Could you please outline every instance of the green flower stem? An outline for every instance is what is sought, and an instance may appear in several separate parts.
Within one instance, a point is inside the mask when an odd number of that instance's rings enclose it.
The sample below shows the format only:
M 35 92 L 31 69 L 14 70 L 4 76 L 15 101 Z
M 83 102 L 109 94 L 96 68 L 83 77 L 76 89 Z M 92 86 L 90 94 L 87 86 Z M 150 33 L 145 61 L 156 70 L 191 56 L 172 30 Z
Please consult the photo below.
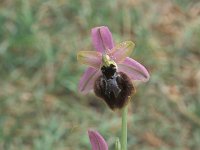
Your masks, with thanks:
M 121 150 L 127 150 L 127 119 L 128 105 L 126 105 L 122 110 L 122 120 L 121 135 Z

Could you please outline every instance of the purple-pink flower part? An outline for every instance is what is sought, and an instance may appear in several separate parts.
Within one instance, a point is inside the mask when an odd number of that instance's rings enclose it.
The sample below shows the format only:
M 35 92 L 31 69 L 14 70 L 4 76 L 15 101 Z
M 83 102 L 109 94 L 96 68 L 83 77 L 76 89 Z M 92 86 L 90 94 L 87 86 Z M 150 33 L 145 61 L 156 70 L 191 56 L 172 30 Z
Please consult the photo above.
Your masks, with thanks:
M 108 146 L 106 142 L 102 136 L 96 131 L 93 130 L 89 130 L 88 133 L 90 141 L 92 148 L 92 150 L 108 150 Z
M 112 35 L 108 28 L 108 27 L 103 26 L 101 27 L 97 27 L 93 28 L 91 32 L 92 40 L 93 45 L 96 50 L 102 53 L 107 49 L 112 49 L 114 46 Z

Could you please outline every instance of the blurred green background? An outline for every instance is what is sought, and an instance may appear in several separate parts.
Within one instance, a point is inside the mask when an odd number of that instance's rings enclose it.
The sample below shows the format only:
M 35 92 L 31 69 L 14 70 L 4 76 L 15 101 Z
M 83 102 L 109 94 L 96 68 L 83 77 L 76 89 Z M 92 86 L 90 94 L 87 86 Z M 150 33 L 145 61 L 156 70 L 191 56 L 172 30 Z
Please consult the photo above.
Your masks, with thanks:
M 124 1 L 102 0 L 0 0 L 0 150 L 87 150 L 91 149 L 87 135 L 87 129 L 91 128 L 99 131 L 105 138 L 109 145 L 110 150 L 114 149 L 115 138 L 120 135 L 120 112 L 113 112 L 100 100 L 93 93 L 83 96 L 77 92 L 77 84 L 86 66 L 77 64 L 76 53 L 80 50 L 93 50 L 91 42 L 90 31 L 92 27 L 104 25 L 109 27 L 116 43 L 127 40 L 132 40 L 137 44 L 132 57 L 146 66 L 151 76 L 150 81 L 144 84 L 136 83 L 137 92 L 129 106 L 128 127 L 128 150 L 199 150 L 200 146 L 200 50 L 200 2 L 196 0 L 129 0 Z

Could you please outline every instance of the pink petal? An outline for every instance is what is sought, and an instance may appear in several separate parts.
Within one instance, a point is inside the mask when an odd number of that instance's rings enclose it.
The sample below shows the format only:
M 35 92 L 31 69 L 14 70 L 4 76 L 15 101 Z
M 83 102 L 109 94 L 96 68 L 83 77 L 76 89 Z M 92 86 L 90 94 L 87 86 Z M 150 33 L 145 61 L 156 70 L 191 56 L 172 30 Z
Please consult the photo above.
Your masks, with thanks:
M 122 42 L 118 44 L 109 52 L 109 56 L 117 63 L 123 62 L 127 56 L 129 56 L 132 52 L 135 45 L 132 41 L 124 41 L 126 42 Z
M 98 69 L 99 68 L 100 68 L 102 58 L 102 54 L 100 52 L 94 51 L 80 51 L 79 53 L 78 51 L 77 58 L 78 62 L 82 64 L 85 64 Z
M 79 92 L 84 93 L 82 94 L 87 94 L 89 91 L 93 89 L 94 83 L 97 77 L 100 76 L 100 71 L 94 68 L 90 67 L 88 68 L 87 68 L 80 80 L 78 87 Z
M 131 58 L 127 57 L 121 64 L 118 64 L 118 70 L 125 73 L 133 80 L 141 80 L 145 82 L 149 80 L 150 76 L 148 72 L 145 67 L 138 62 L 134 60 Z
M 102 136 L 96 131 L 89 130 L 88 133 L 90 140 L 90 142 L 92 146 L 92 150 L 108 150 L 108 146 L 106 142 Z
M 109 49 L 109 50 L 113 48 L 114 46 L 112 35 L 108 28 L 109 27 L 103 26 L 99 27 L 97 27 L 93 28 L 91 33 L 93 46 L 94 46 L 96 50 L 102 53 L 104 53 L 104 51 Z

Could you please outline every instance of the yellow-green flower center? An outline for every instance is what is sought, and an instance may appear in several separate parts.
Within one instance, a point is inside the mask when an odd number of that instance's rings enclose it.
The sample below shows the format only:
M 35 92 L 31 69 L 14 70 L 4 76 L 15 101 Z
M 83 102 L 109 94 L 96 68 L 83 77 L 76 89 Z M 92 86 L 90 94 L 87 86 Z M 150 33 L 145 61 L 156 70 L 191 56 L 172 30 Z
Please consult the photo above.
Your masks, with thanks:
M 109 67 L 111 64 L 117 67 L 117 65 L 107 54 L 103 54 L 102 57 L 102 66 Z

